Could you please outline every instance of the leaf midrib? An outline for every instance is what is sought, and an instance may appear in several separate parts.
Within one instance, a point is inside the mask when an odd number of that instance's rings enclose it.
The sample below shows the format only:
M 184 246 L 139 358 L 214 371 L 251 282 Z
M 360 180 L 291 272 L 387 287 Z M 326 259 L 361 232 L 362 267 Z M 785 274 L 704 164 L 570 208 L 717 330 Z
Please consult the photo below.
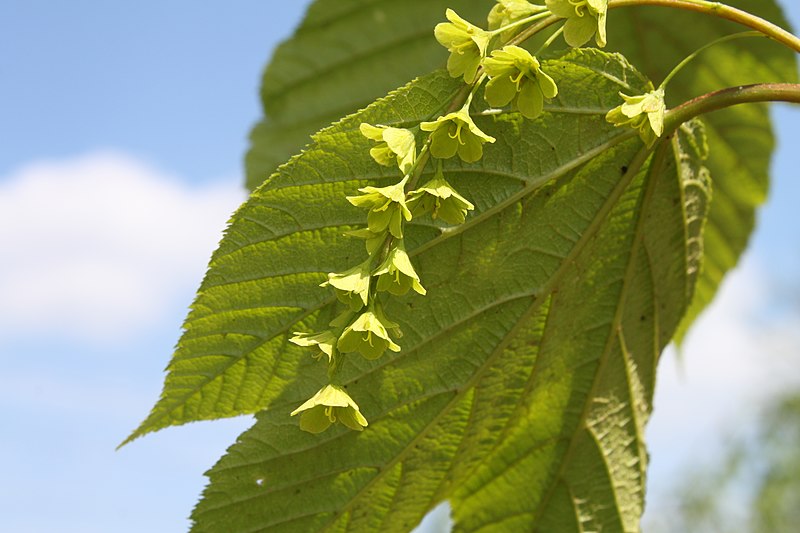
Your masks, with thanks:
M 648 172 L 647 187 L 641 206 L 637 214 L 636 228 L 632 237 L 625 274 L 622 279 L 622 285 L 617 303 L 614 317 L 611 324 L 609 335 L 597 366 L 590 390 L 586 397 L 578 422 L 579 426 L 585 425 L 599 382 L 598 377 L 602 373 L 609 361 L 611 353 L 617 337 L 613 334 L 614 330 L 620 331 L 623 311 L 628 293 L 629 283 L 632 278 L 636 255 L 638 248 L 642 243 L 642 233 L 645 220 L 646 205 L 652 197 L 652 191 L 659 178 L 650 175 L 654 170 L 659 171 L 663 162 L 654 155 Z M 533 515 L 540 516 L 549 503 L 554 493 L 555 488 L 562 478 L 569 488 L 565 475 L 565 467 L 569 464 L 576 447 L 581 431 L 572 432 L 567 450 L 559 461 L 558 468 L 549 489 L 545 494 Z M 628 182 L 624 188 L 614 190 L 620 192 L 617 201 L 624 191 L 641 169 L 631 172 L 636 166 L 633 162 L 625 176 L 630 176 Z M 626 522 L 620 513 L 620 507 L 618 503 L 614 508 L 621 524 Z M 612 479 L 608 479 L 615 502 L 618 496 Z M 644 148 L 638 153 L 636 158 L 645 157 L 649 154 L 650 149 Z M 669 147 L 668 142 L 662 141 L 661 147 Z M 633 396 L 628 389 L 629 396 Z M 660 148 L 665 151 L 669 148 Z M 635 407 L 632 401 L 631 408 Z

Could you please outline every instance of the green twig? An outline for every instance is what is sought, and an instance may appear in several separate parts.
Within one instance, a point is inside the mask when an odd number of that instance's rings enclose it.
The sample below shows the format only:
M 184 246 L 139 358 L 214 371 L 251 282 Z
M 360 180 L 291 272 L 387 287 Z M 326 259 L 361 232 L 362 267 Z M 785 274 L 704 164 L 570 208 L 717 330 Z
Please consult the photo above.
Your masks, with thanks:
M 800 104 L 800 84 L 776 83 L 767 83 L 733 87 L 720 90 L 705 94 L 691 100 L 669 111 L 665 116 L 665 135 L 675 130 L 682 124 L 700 115 L 736 105 L 750 103 L 780 101 Z

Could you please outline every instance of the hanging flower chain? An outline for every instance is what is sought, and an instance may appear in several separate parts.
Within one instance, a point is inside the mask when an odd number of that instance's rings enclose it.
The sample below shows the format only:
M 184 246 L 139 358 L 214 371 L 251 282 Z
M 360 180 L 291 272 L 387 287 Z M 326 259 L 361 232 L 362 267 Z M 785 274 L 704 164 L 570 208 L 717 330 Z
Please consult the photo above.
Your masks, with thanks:
M 397 183 L 383 187 L 366 186 L 346 198 L 352 205 L 367 211 L 365 227 L 345 233 L 364 240 L 368 258 L 343 272 L 331 272 L 320 286 L 333 288 L 338 300 L 346 309 L 329 323 L 329 329 L 317 333 L 295 332 L 290 343 L 319 350 L 314 357 L 327 362 L 330 382 L 291 414 L 300 414 L 300 429 L 318 434 L 337 422 L 359 432 L 369 424 L 358 406 L 336 379 L 343 356 L 357 353 L 369 360 L 379 359 L 388 351 L 401 352 L 401 346 L 396 342 L 402 335 L 399 325 L 385 315 L 384 305 L 386 297 L 402 297 L 412 290 L 423 297 L 427 292 L 404 244 L 405 225 L 416 217 L 427 216 L 451 225 L 462 224 L 475 207 L 448 182 L 444 175 L 442 161 L 457 156 L 464 162 L 471 164 L 482 160 L 485 144 L 495 143 L 495 138 L 481 130 L 470 114 L 473 97 L 480 86 L 485 85 L 484 98 L 491 107 L 511 106 L 525 118 L 534 120 L 544 113 L 544 102 L 558 96 L 558 87 L 536 56 L 520 46 L 505 44 L 520 32 L 522 26 L 553 15 L 565 21 L 542 47 L 547 48 L 561 33 L 571 47 L 582 46 L 593 37 L 600 48 L 606 44 L 606 16 L 608 0 L 545 0 L 546 6 L 532 4 L 524 0 L 498 0 L 488 15 L 488 31 L 473 25 L 448 8 L 445 15 L 448 21 L 437 25 L 434 31 L 435 38 L 450 52 L 447 67 L 449 74 L 472 86 L 462 107 L 408 129 L 362 123 L 359 128 L 362 135 L 373 143 L 368 152 L 376 164 L 398 168 L 401 178 Z M 618 126 L 628 126 L 636 130 L 647 145 L 651 147 L 662 134 L 665 109 L 663 86 L 643 95 L 633 96 L 621 95 L 625 103 L 607 113 L 607 120 Z M 431 157 L 438 160 L 434 177 L 418 188 L 413 188 Z M 417 153 L 417 140 L 421 135 L 422 149 Z

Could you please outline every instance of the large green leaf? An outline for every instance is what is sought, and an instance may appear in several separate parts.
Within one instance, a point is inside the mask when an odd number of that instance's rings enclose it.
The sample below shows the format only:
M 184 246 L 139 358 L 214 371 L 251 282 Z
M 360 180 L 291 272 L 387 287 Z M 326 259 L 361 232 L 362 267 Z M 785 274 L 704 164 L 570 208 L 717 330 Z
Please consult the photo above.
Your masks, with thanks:
M 707 164 L 714 179 L 714 197 L 705 234 L 705 259 L 695 298 L 683 322 L 679 336 L 683 335 L 700 312 L 711 302 L 724 275 L 735 266 L 746 246 L 754 226 L 756 209 L 765 201 L 768 190 L 770 161 L 774 143 L 767 105 L 750 105 L 726 109 L 704 118 L 711 148 Z M 624 53 L 629 60 L 653 80 L 660 80 L 687 55 L 718 37 L 743 30 L 741 26 L 723 20 L 694 13 L 656 7 L 616 9 L 609 16 L 610 47 Z M 747 39 L 729 42 L 706 51 L 670 83 L 667 93 L 668 104 L 675 105 L 699 95 L 726 87 L 759 82 L 796 82 L 797 66 L 794 54 L 780 45 L 763 39 Z M 732 0 L 725 3 L 758 15 L 784 27 L 789 27 L 779 8 L 773 0 Z
M 310 135 L 334 121 L 367 106 L 373 101 L 412 79 L 444 65 L 447 53 L 433 38 L 433 26 L 444 18 L 445 8 L 452 7 L 464 16 L 479 21 L 484 18 L 493 2 L 488 0 L 319 0 L 312 4 L 305 19 L 292 38 L 277 48 L 263 76 L 261 94 L 265 118 L 256 125 L 251 133 L 251 146 L 246 157 L 247 187 L 252 189 L 261 184 L 275 169 L 309 142 Z
M 402 351 L 371 362 L 356 356 L 344 360 L 342 380 L 371 423 L 362 434 L 336 427 L 317 437 L 302 432 L 288 413 L 326 382 L 325 368 L 306 351 L 287 343 L 288 331 L 311 331 L 331 320 L 337 304 L 317 285 L 329 271 L 339 271 L 363 260 L 363 243 L 341 236 L 344 230 L 364 223 L 364 214 L 343 199 L 365 184 L 383 185 L 397 178 L 367 155 L 369 144 L 357 130 L 361 121 L 401 125 L 431 118 L 450 102 L 460 85 L 441 72 L 423 78 L 315 136 L 313 144 L 260 187 L 234 217 L 200 291 L 171 367 L 163 398 L 137 434 L 180 422 L 257 411 L 257 422 L 209 473 L 211 482 L 194 513 L 194 531 L 409 531 L 438 501 L 451 500 L 458 531 L 636 531 L 643 504 L 646 453 L 642 434 L 650 410 L 658 355 L 671 337 L 691 298 L 699 259 L 697 249 L 707 203 L 707 173 L 702 165 L 705 143 L 699 126 L 686 127 L 654 157 L 648 158 L 634 132 L 606 124 L 605 111 L 619 102 L 618 92 L 642 92 L 646 81 L 620 57 L 588 50 L 543 62 L 560 86 L 559 96 L 540 119 L 531 122 L 509 112 L 474 117 L 479 126 L 497 139 L 478 164 L 446 163 L 445 175 L 477 208 L 464 225 L 445 231 L 429 220 L 413 220 L 407 230 L 408 247 L 429 294 L 390 299 L 387 311 L 403 327 Z

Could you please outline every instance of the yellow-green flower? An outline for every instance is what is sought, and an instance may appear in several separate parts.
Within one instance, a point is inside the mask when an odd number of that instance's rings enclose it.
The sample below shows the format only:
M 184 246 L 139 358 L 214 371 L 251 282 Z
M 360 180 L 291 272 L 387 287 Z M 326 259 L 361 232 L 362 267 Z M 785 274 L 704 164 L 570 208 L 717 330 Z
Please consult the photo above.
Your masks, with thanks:
M 432 132 L 431 137 L 430 151 L 433 156 L 442 159 L 453 157 L 457 153 L 462 160 L 469 163 L 477 161 L 482 157 L 482 145 L 486 142 L 495 143 L 495 138 L 488 135 L 481 131 L 472 120 L 469 114 L 468 105 L 458 111 L 442 116 L 431 122 L 423 122 L 419 125 L 422 130 Z
M 397 328 L 396 324 L 390 322 L 380 314 L 371 309 L 364 312 L 344 330 L 337 343 L 338 350 L 343 353 L 358 352 L 370 360 L 379 358 L 387 348 L 395 352 L 400 352 L 400 346 L 393 342 L 387 330 Z
M 386 258 L 373 275 L 378 276 L 377 286 L 377 290 L 382 291 L 387 291 L 395 295 L 404 295 L 412 288 L 421 295 L 425 295 L 426 291 L 423 287 L 406 251 L 401 239 L 393 245 Z
M 640 137 L 650 148 L 663 133 L 664 127 L 664 117 L 666 110 L 664 88 L 658 88 L 642 95 L 630 96 L 620 93 L 625 103 L 609 111 L 606 116 L 607 121 L 618 126 L 627 125 L 637 130 Z
M 366 418 L 361 414 L 358 406 L 341 386 L 334 385 L 326 385 L 311 398 L 291 413 L 291 417 L 301 413 L 300 422 L 300 429 L 314 434 L 324 432 L 334 422 L 340 422 L 349 428 L 361 432 L 368 424 Z
M 606 21 L 608 0 L 546 0 L 547 7 L 554 16 L 567 19 L 564 26 L 564 38 L 571 47 L 580 47 L 590 40 L 593 35 L 597 44 L 601 48 L 606 45 Z
M 485 90 L 485 99 L 491 106 L 500 107 L 507 105 L 516 98 L 517 107 L 522 115 L 530 119 L 536 119 L 542 112 L 545 98 L 549 99 L 555 97 L 558 92 L 557 86 L 552 78 L 541 70 L 539 61 L 525 49 L 510 44 L 501 50 L 492 51 L 492 56 L 484 61 L 484 68 L 491 79 L 487 82 Z
M 334 349 L 338 338 L 331 330 L 327 330 L 320 333 L 313 334 L 300 332 L 293 332 L 295 336 L 288 340 L 297 345 L 305 347 L 317 346 L 323 352 L 318 354 L 317 358 L 324 354 L 328 356 L 328 361 L 331 362 L 334 356 Z
M 407 174 L 413 166 L 416 156 L 415 136 L 410 130 L 378 125 L 374 126 L 363 122 L 360 126 L 360 132 L 367 138 L 379 143 L 370 150 L 370 154 L 375 161 L 382 165 L 389 166 L 398 165 L 403 174 Z
M 432 212 L 432 218 L 439 218 L 450 224 L 460 224 L 464 222 L 468 211 L 474 209 L 474 205 L 462 196 L 446 181 L 441 173 L 437 173 L 436 177 L 428 182 L 418 189 L 410 193 L 409 205 L 412 209 L 421 213 Z
M 485 56 L 487 47 L 491 38 L 491 34 L 461 18 L 451 9 L 446 9 L 446 17 L 450 22 L 437 24 L 434 30 L 435 37 L 439 43 L 447 48 L 450 53 L 447 64 L 448 71 L 453 78 L 463 76 L 465 83 L 472 83 L 480 65 L 481 59 Z
M 388 229 L 395 238 L 403 238 L 402 224 L 403 218 L 407 221 L 411 220 L 412 215 L 405 202 L 405 187 L 406 179 L 394 185 L 380 188 L 369 186 L 358 189 L 363 195 L 347 197 L 348 201 L 355 206 L 369 209 L 367 220 L 369 230 L 375 234 L 380 234 Z
M 525 0 L 496 0 L 497 2 L 490 11 L 487 19 L 489 30 L 496 30 L 517 21 L 539 12 L 545 9 L 541 6 L 536 6 Z M 518 27 L 502 32 L 500 36 L 501 41 L 508 41 L 515 34 L 519 32 L 522 28 Z
M 348 305 L 354 311 L 358 311 L 368 303 L 370 276 L 371 260 L 369 259 L 364 262 L 356 266 L 341 273 L 329 273 L 327 281 L 323 282 L 320 286 L 330 286 L 334 288 L 338 299 L 343 303 Z

